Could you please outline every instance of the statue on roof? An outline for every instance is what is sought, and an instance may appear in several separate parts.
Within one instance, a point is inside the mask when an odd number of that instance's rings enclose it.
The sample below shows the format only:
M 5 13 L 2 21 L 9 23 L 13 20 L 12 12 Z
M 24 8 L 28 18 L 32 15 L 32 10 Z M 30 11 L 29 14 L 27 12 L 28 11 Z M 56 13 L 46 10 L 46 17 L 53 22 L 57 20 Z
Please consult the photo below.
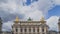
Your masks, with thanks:
M 28 20 L 29 21 L 33 20 L 29 17 Z
M 43 16 L 40 21 L 43 25 L 45 22 L 46 22 Z
M 19 19 L 18 16 L 16 16 L 15 23 L 19 23 Z

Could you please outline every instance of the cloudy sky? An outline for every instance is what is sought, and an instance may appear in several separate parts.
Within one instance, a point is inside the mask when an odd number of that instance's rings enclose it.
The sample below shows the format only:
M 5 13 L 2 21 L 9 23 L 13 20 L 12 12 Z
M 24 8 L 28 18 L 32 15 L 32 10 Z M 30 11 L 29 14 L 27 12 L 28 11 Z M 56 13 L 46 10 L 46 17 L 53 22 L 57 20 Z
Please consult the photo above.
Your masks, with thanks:
M 3 28 L 2 26 L 3 29 L 1 30 L 6 31 L 11 31 L 11 25 L 12 25 L 14 20 L 16 16 L 18 16 L 20 20 L 26 20 L 30 17 L 34 20 L 40 20 L 42 16 L 44 16 L 47 22 L 47 23 L 50 27 L 49 31 L 50 30 L 53 30 L 58 31 L 58 29 L 57 24 L 58 26 L 57 22 L 58 24 L 58 19 L 60 15 L 60 11 L 59 13 L 60 9 L 60 0 L 0 0 L 0 17 L 2 18 L 3 22 Z

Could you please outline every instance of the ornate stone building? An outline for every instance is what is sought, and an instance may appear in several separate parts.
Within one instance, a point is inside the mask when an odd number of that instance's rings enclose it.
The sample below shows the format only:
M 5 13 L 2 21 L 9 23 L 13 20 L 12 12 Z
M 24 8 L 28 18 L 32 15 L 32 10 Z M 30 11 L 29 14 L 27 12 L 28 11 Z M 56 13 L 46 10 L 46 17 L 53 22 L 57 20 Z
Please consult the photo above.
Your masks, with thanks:
M 34 21 L 30 18 L 26 21 L 20 21 L 18 17 L 16 17 L 16 18 L 13 25 L 12 26 L 12 32 L 2 32 L 2 19 L 0 17 L 0 34 L 60 34 L 60 17 L 58 20 L 58 28 L 59 32 L 51 30 L 49 32 L 48 28 L 49 30 L 49 27 L 46 23 L 46 22 L 43 17 L 42 17 L 40 21 Z
M 42 17 L 40 21 L 34 21 L 29 18 L 27 21 L 19 21 L 19 19 L 20 18 L 16 17 L 16 21 L 15 19 L 13 26 L 12 27 L 12 34 L 47 34 L 48 32 L 49 27 L 46 23 L 46 22 L 43 17 Z

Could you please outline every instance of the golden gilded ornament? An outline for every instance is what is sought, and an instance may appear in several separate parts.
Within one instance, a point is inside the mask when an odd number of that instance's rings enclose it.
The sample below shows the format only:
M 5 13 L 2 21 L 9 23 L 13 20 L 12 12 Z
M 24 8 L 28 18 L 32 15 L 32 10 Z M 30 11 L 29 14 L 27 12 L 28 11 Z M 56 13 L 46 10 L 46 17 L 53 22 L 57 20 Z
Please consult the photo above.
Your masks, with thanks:
M 17 24 L 19 21 L 19 19 L 17 15 L 15 21 Z
M 45 21 L 44 17 L 42 17 L 40 22 L 43 23 L 45 23 Z

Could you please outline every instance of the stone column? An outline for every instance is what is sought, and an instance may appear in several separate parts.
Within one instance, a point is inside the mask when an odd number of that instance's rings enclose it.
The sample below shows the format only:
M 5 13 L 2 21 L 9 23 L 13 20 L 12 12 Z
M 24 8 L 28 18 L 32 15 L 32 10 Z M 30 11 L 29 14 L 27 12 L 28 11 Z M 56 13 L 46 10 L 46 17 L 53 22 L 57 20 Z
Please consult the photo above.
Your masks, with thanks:
M 31 33 L 33 33 L 33 27 L 31 27 Z
M 39 28 L 35 28 L 35 33 L 37 33 L 37 29 Z
M 16 30 L 17 29 L 13 28 L 13 33 L 16 34 Z
M 44 29 L 44 33 L 47 34 L 46 30 L 46 26 Z
M 42 34 L 42 29 L 43 28 L 39 27 L 39 33 Z
M 18 28 L 18 34 L 20 34 L 20 28 Z
M 24 27 L 23 29 L 23 34 L 24 34 L 25 30 L 24 32 Z
M 29 33 L 29 28 L 27 26 L 27 33 Z

